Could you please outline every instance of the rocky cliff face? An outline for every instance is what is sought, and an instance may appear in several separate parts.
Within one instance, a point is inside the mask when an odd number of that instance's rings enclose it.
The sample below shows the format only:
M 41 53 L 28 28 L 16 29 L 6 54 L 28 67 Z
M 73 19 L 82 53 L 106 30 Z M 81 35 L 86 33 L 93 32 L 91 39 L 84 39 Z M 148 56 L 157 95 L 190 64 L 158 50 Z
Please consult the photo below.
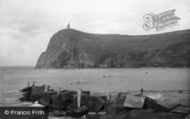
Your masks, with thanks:
M 118 68 L 146 67 L 190 67 L 190 30 L 183 31 L 179 31 L 155 35 L 136 36 L 118 35 L 108 35 L 92 34 L 86 33 L 72 29 L 64 29 L 54 34 L 49 43 L 46 51 L 41 54 L 36 64 L 36 68 L 97 68 L 101 67 Z

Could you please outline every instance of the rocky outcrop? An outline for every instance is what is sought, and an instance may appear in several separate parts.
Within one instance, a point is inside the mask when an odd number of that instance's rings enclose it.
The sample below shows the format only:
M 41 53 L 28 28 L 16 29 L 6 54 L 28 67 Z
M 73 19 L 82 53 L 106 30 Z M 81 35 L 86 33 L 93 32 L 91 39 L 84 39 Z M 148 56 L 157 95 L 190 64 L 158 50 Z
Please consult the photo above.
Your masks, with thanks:
M 46 51 L 41 54 L 36 64 L 36 68 L 99 68 L 103 67 L 114 68 L 122 68 L 145 67 L 190 67 L 190 30 L 179 31 L 161 34 L 154 35 L 134 36 L 123 35 L 111 34 L 107 35 L 97 34 L 92 34 L 86 33 L 72 29 L 64 29 L 54 34 L 49 43 Z

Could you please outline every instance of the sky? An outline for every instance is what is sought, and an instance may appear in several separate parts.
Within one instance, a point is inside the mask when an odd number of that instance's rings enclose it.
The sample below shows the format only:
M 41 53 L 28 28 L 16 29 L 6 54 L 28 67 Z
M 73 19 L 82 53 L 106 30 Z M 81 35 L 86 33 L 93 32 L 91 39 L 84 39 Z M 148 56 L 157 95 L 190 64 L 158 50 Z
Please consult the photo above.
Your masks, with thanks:
M 190 29 L 190 0 L 0 0 L 0 66 L 35 66 L 36 63 L 40 54 L 46 50 L 49 41 L 53 34 L 62 29 L 65 29 L 68 23 L 70 22 L 71 28 L 90 33 L 109 34 L 141 35 L 154 34 L 173 31 L 180 30 Z M 150 13 L 158 14 L 175 8 L 175 15 L 180 18 L 178 25 L 161 31 L 157 31 L 154 29 L 147 31 L 143 29 L 143 25 L 145 21 L 143 19 L 143 15 Z

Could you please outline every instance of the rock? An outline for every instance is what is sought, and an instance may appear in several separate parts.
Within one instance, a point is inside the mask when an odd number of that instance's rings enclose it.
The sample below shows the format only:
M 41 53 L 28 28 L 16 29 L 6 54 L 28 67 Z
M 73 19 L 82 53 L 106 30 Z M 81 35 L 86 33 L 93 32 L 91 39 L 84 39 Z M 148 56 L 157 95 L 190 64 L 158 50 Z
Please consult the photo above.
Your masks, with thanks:
M 129 112 L 124 111 L 120 111 L 120 112 L 113 114 L 114 113 L 110 114 L 102 115 L 101 114 L 100 119 L 129 119 L 127 118 L 129 114 Z
M 51 104 L 52 99 L 54 95 L 57 95 L 57 92 L 55 91 L 51 91 L 47 92 L 43 94 L 42 95 L 40 101 L 39 99 L 39 103 L 45 106 L 49 106 L 49 104 Z
M 51 38 L 46 51 L 41 54 L 38 60 L 35 68 L 111 68 L 115 67 L 119 68 L 144 67 L 190 67 L 190 58 L 188 54 L 190 50 L 190 30 L 183 31 L 179 31 L 155 35 L 138 36 L 118 35 L 110 35 L 90 34 L 75 30 L 70 28 L 71 29 L 65 29 L 58 32 Z
M 180 105 L 179 103 L 175 101 L 170 98 L 167 97 L 160 94 L 150 94 L 152 95 L 147 95 L 146 100 L 146 102 L 145 100 L 147 106 L 153 109 L 157 109 L 155 110 L 163 112 L 168 112 L 177 107 Z
M 184 118 L 186 119 L 190 119 L 190 115 L 189 115 Z
M 105 102 L 105 100 L 100 97 L 91 96 L 88 102 L 89 112 L 96 112 L 97 113 L 101 111 L 102 110 L 103 110 Z
M 74 92 L 72 91 L 66 91 L 66 92 L 55 95 L 52 96 L 52 103 L 50 104 L 53 109 L 64 110 L 66 110 L 67 106 L 69 106 L 71 104 L 72 96 Z
M 133 108 L 143 108 L 145 100 L 145 97 L 143 96 L 137 96 L 131 95 L 127 95 L 125 99 L 124 106 L 124 107 Z
M 184 114 L 189 113 L 190 113 L 190 107 L 186 107 L 178 106 L 179 107 L 175 107 L 175 108 L 171 110 L 171 112 L 180 113 L 186 113 Z
M 89 111 L 88 107 L 84 106 L 80 108 L 76 108 L 71 110 L 66 113 L 67 116 L 69 116 L 77 118 L 81 117 L 88 114 L 88 109 Z
M 42 96 L 45 92 L 45 85 L 41 86 L 33 86 L 25 88 L 24 88 L 21 90 L 19 91 L 23 92 L 23 97 L 20 98 L 20 101 L 29 101 L 33 102 L 38 100 L 42 98 Z
M 170 113 L 154 113 L 148 112 L 145 110 L 132 110 L 129 115 L 126 119 L 182 119 L 184 115 L 180 114 Z
M 82 94 L 81 97 L 81 105 L 88 105 L 89 99 L 90 101 L 90 96 L 86 95 L 87 94 Z M 73 97 L 71 101 L 72 106 L 73 105 L 77 105 L 77 95 L 73 95 Z
M 167 98 L 166 99 L 160 100 L 156 103 L 168 109 L 169 110 L 179 105 L 180 104 L 176 102 L 171 99 Z
M 124 103 L 125 99 L 123 99 L 115 98 L 114 103 L 114 107 L 124 108 Z
M 166 97 L 159 93 L 149 93 L 151 94 L 147 94 L 146 96 L 154 100 L 159 101 L 157 100 L 162 100 Z

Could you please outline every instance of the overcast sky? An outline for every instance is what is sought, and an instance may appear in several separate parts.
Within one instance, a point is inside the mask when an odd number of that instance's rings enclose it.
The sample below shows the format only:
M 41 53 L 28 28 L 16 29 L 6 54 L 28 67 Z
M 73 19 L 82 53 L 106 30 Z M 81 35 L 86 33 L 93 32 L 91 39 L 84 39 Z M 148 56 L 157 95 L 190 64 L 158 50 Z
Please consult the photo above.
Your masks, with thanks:
M 190 28 L 190 0 L 0 0 L 0 66 L 34 66 L 36 63 L 39 56 L 42 52 L 46 50 L 47 45 L 51 36 L 59 30 L 66 28 L 67 24 L 70 23 L 72 28 L 86 32 L 93 33 L 104 33 L 136 35 L 149 34 L 153 34 L 172 31 L 181 30 Z M 169 28 L 159 32 L 154 29 L 149 31 L 145 31 L 142 27 L 144 22 L 143 17 L 145 14 L 150 13 L 158 14 L 172 9 L 176 9 L 175 15 L 181 18 L 179 21 L 177 26 Z

